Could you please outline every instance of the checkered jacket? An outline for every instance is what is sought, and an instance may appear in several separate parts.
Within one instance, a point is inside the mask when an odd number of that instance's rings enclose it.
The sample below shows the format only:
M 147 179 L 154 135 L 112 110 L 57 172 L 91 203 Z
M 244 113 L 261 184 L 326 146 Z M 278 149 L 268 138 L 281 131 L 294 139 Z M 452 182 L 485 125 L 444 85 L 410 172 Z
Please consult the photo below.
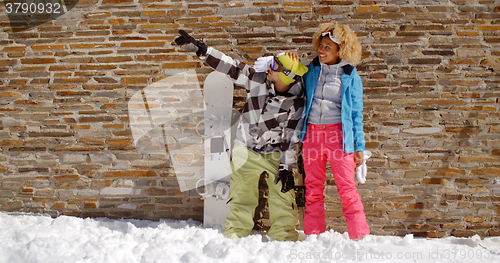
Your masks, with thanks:
M 235 142 L 245 147 L 254 152 L 261 154 L 268 154 L 280 151 L 280 163 L 278 170 L 283 170 L 292 171 L 296 161 L 296 149 L 303 123 L 303 116 L 305 103 L 302 80 L 298 81 L 284 94 L 276 94 L 272 82 L 266 79 L 267 72 L 256 72 L 252 67 L 233 59 L 219 51 L 209 47 L 206 56 L 200 56 L 206 63 L 217 71 L 228 75 L 235 85 L 245 87 L 247 91 L 246 102 L 237 128 Z

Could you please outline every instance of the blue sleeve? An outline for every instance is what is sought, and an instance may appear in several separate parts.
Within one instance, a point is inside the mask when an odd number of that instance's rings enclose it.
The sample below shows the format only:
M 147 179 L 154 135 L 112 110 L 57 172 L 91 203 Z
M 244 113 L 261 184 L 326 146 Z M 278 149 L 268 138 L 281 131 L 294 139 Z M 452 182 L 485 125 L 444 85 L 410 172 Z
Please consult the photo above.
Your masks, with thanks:
M 360 77 L 357 73 L 353 81 L 354 92 L 352 92 L 352 113 L 353 129 L 354 137 L 355 151 L 362 151 L 366 150 L 365 143 L 363 127 L 363 113 L 362 115 L 363 107 L 363 89 L 362 82 Z

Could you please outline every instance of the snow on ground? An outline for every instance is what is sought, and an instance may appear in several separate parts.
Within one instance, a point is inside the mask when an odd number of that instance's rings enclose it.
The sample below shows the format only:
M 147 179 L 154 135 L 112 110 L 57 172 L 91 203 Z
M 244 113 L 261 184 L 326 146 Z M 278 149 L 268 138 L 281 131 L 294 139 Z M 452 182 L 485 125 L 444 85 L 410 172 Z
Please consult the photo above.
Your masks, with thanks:
M 218 230 L 202 227 L 201 223 L 192 220 L 184 221 L 165 220 L 158 222 L 142 220 L 92 219 L 85 219 L 66 216 L 61 216 L 55 219 L 45 215 L 27 214 L 9 214 L 0 212 L 0 262 L 16 263 L 45 262 L 55 263 L 62 262 L 116 263 L 139 262 L 192 262 L 196 263 L 219 262 L 287 262 L 457 262 L 500 262 L 500 237 L 495 237 L 482 239 L 477 236 L 470 238 L 460 238 L 450 237 L 439 239 L 414 238 L 411 234 L 403 237 L 369 235 L 360 241 L 350 241 L 347 235 L 331 231 L 318 235 L 308 236 L 304 241 L 290 242 L 264 241 L 265 236 L 258 234 L 236 240 L 226 239 Z

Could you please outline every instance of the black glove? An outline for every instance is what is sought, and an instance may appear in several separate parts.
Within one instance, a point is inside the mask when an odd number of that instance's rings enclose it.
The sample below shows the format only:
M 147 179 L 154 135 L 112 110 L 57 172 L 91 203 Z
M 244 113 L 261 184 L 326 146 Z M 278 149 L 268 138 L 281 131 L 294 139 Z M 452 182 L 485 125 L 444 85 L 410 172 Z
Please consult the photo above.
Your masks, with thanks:
M 191 36 L 186 32 L 182 30 L 179 30 L 179 34 L 181 35 L 174 40 L 177 45 L 181 46 L 186 49 L 197 53 L 195 54 L 198 56 L 206 55 L 207 50 L 208 46 L 204 43 L 201 41 L 196 40 L 195 38 Z
M 292 172 L 285 170 L 281 170 L 283 171 L 279 171 L 275 178 L 274 183 L 275 184 L 277 184 L 280 180 L 282 183 L 281 193 L 285 193 L 292 189 L 294 189 L 295 185 L 295 181 Z

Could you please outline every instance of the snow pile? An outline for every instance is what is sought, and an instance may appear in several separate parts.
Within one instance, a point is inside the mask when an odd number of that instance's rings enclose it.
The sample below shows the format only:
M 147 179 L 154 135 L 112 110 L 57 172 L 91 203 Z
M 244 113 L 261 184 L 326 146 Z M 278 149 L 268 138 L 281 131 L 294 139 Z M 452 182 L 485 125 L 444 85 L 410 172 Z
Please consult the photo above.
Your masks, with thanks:
M 439 239 L 415 238 L 411 235 L 401 237 L 368 235 L 362 241 L 350 241 L 347 235 L 331 231 L 318 235 L 308 236 L 304 241 L 292 242 L 263 241 L 266 237 L 258 234 L 236 240 L 227 239 L 215 229 L 203 228 L 199 222 L 165 220 L 158 222 L 139 220 L 87 219 L 64 216 L 54 219 L 48 216 L 28 214 L 12 214 L 0 213 L 0 262 L 48 262 L 52 263 L 63 262 L 121 263 L 132 262 L 192 262 L 196 263 L 219 262 L 362 262 L 500 262 L 500 237 L 487 238 L 482 240 L 477 236 L 470 238 L 457 238 L 451 237 Z

